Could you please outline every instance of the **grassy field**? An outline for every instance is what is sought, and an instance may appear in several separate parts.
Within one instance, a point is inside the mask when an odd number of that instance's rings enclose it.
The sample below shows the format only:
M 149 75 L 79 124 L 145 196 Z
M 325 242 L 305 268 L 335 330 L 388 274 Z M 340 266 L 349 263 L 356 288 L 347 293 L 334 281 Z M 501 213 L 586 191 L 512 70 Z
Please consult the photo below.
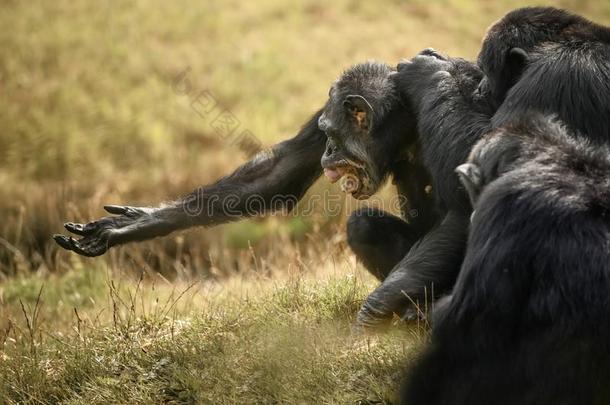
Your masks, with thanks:
M 170 283 L 160 278 L 156 280 L 129 279 L 94 267 L 41 279 L 10 280 L 2 289 L 4 311 L 10 322 L 0 334 L 3 349 L 0 360 L 0 397 L 11 403 L 195 403 L 342 403 L 388 403 L 394 399 L 394 389 L 401 376 L 405 363 L 425 336 L 424 325 L 395 329 L 386 334 L 375 336 L 353 336 L 351 324 L 359 304 L 371 286 L 355 271 L 320 267 L 317 274 L 286 272 L 268 277 L 253 272 L 233 277 L 220 283 L 184 282 Z
M 521 1 L 460 0 L 359 2 L 352 0 L 325 1 L 159 1 L 85 0 L 29 1 L 3 0 L 0 5 L 0 200 L 0 403 L 194 403 L 391 403 L 403 368 L 425 338 L 425 324 L 396 325 L 388 334 L 355 337 L 349 327 L 362 300 L 375 284 L 346 249 L 343 231 L 347 214 L 357 205 L 348 200 L 331 216 L 319 206 L 308 216 L 255 219 L 207 230 L 195 230 L 138 245 L 122 247 L 99 259 L 83 259 L 59 250 L 50 238 L 66 219 L 83 221 L 103 215 L 102 205 L 109 203 L 148 205 L 176 197 L 226 174 L 247 159 L 247 153 L 234 138 L 224 138 L 214 131 L 213 119 L 220 113 L 232 114 L 239 122 L 236 134 L 247 130 L 264 147 L 291 136 L 315 109 L 323 105 L 330 83 L 349 65 L 371 59 L 394 63 L 430 46 L 452 55 L 475 58 L 486 28 L 510 9 L 528 4 Z M 545 3 L 569 8 L 601 23 L 610 24 L 610 2 L 565 0 Z M 190 104 L 203 91 L 217 102 L 212 114 L 200 116 Z M 319 181 L 309 193 L 339 195 L 338 188 Z M 387 186 L 381 196 L 387 199 L 393 191 Z

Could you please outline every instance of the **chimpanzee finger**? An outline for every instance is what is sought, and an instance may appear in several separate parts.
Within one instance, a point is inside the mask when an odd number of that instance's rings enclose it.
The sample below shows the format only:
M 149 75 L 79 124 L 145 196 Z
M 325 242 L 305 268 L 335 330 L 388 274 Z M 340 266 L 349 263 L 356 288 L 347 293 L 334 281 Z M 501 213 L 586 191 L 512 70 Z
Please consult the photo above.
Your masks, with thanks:
M 94 257 L 102 254 L 104 250 L 100 248 L 94 244 L 89 243 L 89 244 L 85 243 L 85 245 L 80 245 L 84 240 L 79 241 L 73 238 L 69 238 L 69 242 L 71 245 L 71 249 L 75 252 L 83 256 L 90 257 Z
M 399 72 L 411 65 L 412 65 L 412 62 L 410 60 L 406 59 L 403 59 L 398 63 L 397 68 L 397 69 Z
M 73 233 L 81 236 L 85 236 L 91 233 L 96 228 L 90 224 L 88 224 L 84 225 L 84 224 L 68 222 L 64 224 L 65 229 Z
M 105 205 L 104 208 L 108 213 L 118 215 L 123 215 L 127 213 L 129 208 L 130 207 L 125 206 L 115 205 Z
M 426 48 L 419 53 L 419 55 L 431 56 L 437 58 L 435 59 L 443 60 L 447 60 L 447 58 L 441 54 L 436 51 L 435 49 L 431 48 Z
M 72 249 L 72 245 L 70 242 L 70 238 L 60 234 L 55 234 L 54 233 L 53 238 L 58 245 L 67 250 L 74 250 Z

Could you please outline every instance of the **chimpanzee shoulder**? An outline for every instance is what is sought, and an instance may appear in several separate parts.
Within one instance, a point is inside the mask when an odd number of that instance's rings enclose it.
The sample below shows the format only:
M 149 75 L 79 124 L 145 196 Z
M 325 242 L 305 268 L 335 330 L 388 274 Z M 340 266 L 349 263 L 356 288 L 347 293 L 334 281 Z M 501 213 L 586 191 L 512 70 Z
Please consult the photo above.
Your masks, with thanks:
M 474 64 L 463 59 L 446 57 L 431 50 L 425 50 L 411 60 L 400 64 L 395 79 L 404 98 L 408 100 L 417 120 L 421 158 L 432 175 L 435 199 L 444 211 L 452 209 L 467 213 L 471 209 L 454 170 L 457 166 L 465 161 L 472 146 L 488 129 L 488 125 L 493 112 L 487 100 L 483 98 L 478 98 L 475 91 L 483 76 L 482 71 Z

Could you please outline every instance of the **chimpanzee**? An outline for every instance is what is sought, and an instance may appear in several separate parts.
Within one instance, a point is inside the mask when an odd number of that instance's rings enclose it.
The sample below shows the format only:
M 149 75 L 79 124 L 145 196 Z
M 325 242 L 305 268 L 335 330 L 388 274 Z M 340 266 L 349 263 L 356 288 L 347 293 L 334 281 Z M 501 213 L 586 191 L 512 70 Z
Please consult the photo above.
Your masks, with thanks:
M 147 239 L 196 225 L 214 225 L 250 215 L 245 208 L 250 196 L 262 197 L 267 208 L 291 208 L 322 171 L 318 162 L 320 155 L 326 176 L 332 181 L 345 176 L 345 191 L 361 200 L 375 192 L 386 177 L 393 176 L 399 193 L 407 197 L 411 209 L 404 211 L 419 213 L 406 221 L 381 211 L 355 212 L 348 222 L 348 242 L 356 254 L 383 283 L 367 298 L 358 316 L 358 323 L 370 326 L 387 322 L 394 312 L 403 315 L 411 303 L 446 292 L 452 288 L 462 262 L 471 207 L 468 198 L 452 170 L 465 160 L 473 144 L 491 128 L 507 121 L 524 107 L 557 113 L 568 125 L 576 129 L 587 129 L 596 120 L 609 123 L 608 83 L 603 81 L 610 69 L 601 59 L 604 43 L 592 40 L 580 49 L 566 45 L 562 52 L 555 50 L 564 46 L 563 38 L 556 38 L 557 42 L 523 49 L 527 62 L 510 81 L 514 83 L 497 109 L 485 77 L 477 65 L 460 59 L 446 58 L 431 50 L 424 51 L 411 61 L 400 64 L 397 72 L 385 65 L 372 63 L 358 65 L 347 71 L 332 87 L 325 107 L 314 115 L 295 138 L 281 143 L 216 183 L 199 189 L 179 201 L 157 208 L 107 206 L 107 210 L 119 217 L 108 217 L 86 224 L 66 223 L 67 230 L 84 237 L 79 240 L 56 234 L 55 239 L 62 247 L 90 257 L 102 254 L 110 247 L 127 242 Z M 571 73 L 556 63 L 559 57 L 570 66 L 577 62 L 579 81 L 562 81 L 562 75 L 569 78 Z M 586 87 L 592 90 L 575 99 L 570 90 L 562 90 L 567 96 L 557 98 L 556 86 L 579 91 Z M 493 37 L 502 35 L 491 28 L 481 54 L 496 46 Z M 523 13 L 539 13 L 541 9 L 524 9 Z M 589 51 L 586 64 L 581 59 L 585 51 Z M 545 97 L 547 91 L 556 97 Z M 528 25 L 520 29 L 532 31 Z
M 610 147 L 592 145 L 590 139 L 569 134 L 561 123 L 541 116 L 528 116 L 505 127 L 494 130 L 474 147 L 469 161 L 457 169 L 474 205 L 466 256 L 452 294 L 435 316 L 431 344 L 409 372 L 401 400 L 409 405 L 484 404 L 559 404 L 570 405 L 610 403 L 610 247 Z
M 564 11 L 551 8 L 524 8 L 509 13 L 489 30 L 479 57 L 480 73 L 477 67 L 463 60 L 446 58 L 428 49 L 412 60 L 400 63 L 394 79 L 404 100 L 408 100 L 417 122 L 417 128 L 420 160 L 431 175 L 434 194 L 441 223 L 418 242 L 376 290 L 367 297 L 359 314 L 360 324 L 377 323 L 406 307 L 414 300 L 423 300 L 422 290 L 426 286 L 430 297 L 449 291 L 459 271 L 463 255 L 470 204 L 453 169 L 465 161 L 472 146 L 482 135 L 492 129 L 509 123 L 531 110 L 556 115 L 571 129 L 581 133 L 596 144 L 609 144 L 610 137 L 610 30 Z M 375 218 L 368 218 L 367 229 L 380 229 L 371 224 Z M 423 246 L 432 239 L 437 246 Z M 360 239 L 373 239 L 374 235 L 364 236 Z M 474 86 L 474 92 L 468 92 Z

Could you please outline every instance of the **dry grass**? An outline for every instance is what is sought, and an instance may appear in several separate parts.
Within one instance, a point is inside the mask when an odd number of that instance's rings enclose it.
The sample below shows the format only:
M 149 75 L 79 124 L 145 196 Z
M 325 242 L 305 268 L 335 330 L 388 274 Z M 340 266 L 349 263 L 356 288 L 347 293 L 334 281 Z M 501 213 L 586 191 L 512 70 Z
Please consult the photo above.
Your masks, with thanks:
M 7 403 L 251 403 L 392 403 L 406 362 L 412 357 L 425 334 L 425 329 L 415 324 L 376 336 L 353 335 L 350 327 L 362 299 L 372 286 L 371 280 L 359 272 L 350 257 L 338 254 L 336 267 L 331 260 L 318 265 L 315 274 L 301 272 L 296 269 L 263 275 L 255 271 L 240 274 L 222 283 L 169 283 L 159 277 L 147 276 L 137 279 L 114 274 L 103 266 L 74 270 L 62 275 L 51 275 L 43 280 L 33 277 L 12 279 L 1 288 L 3 315 L 7 321 L 0 335 L 0 397 Z
M 227 109 L 266 146 L 295 134 L 301 122 L 324 102 L 330 84 L 346 66 L 372 58 L 393 64 L 430 45 L 452 55 L 474 58 L 486 27 L 510 9 L 526 4 L 515 0 L 500 1 L 466 0 L 357 2 L 352 0 L 322 1 L 124 1 L 3 1 L 0 10 L 0 147 L 0 328 L 0 402 L 214 402 L 308 403 L 317 398 L 323 403 L 391 401 L 401 366 L 422 334 L 417 326 L 367 340 L 350 336 L 349 325 L 363 297 L 375 286 L 347 253 L 342 233 L 349 206 L 332 217 L 319 208 L 311 216 L 252 220 L 207 230 L 195 230 L 144 244 L 127 246 L 91 261 L 58 250 L 50 238 L 66 219 L 85 221 L 102 215 L 103 203 L 145 205 L 171 199 L 225 174 L 247 159 L 237 145 L 218 136 L 211 125 L 212 115 L 202 118 L 189 105 L 198 92 L 209 91 L 218 102 L 217 112 Z M 565 0 L 548 2 L 578 11 L 602 23 L 610 24 L 610 2 Z M 191 91 L 175 85 L 179 74 L 186 73 Z M 328 192 L 329 186 L 320 181 L 310 194 Z M 177 300 L 178 295 L 195 279 L 199 283 Z

